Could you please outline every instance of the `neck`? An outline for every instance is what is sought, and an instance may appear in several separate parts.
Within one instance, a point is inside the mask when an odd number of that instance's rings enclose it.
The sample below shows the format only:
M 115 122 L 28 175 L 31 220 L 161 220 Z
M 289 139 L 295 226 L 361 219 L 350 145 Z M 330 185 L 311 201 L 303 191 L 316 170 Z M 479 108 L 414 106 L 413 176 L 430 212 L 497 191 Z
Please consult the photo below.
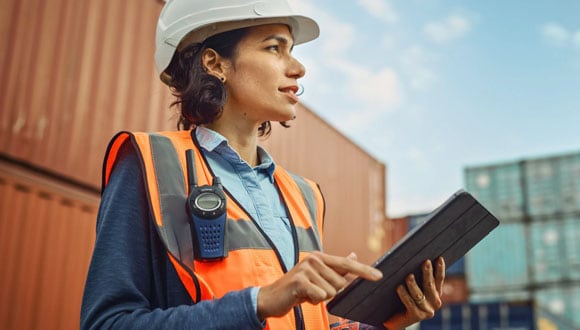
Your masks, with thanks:
M 257 147 L 258 143 L 257 128 L 255 125 L 243 125 L 243 122 L 235 122 L 224 120 L 219 120 L 219 119 L 213 123 L 205 125 L 206 127 L 219 133 L 225 137 L 230 145 L 240 156 L 246 162 L 253 167 L 258 165 L 258 161 Z

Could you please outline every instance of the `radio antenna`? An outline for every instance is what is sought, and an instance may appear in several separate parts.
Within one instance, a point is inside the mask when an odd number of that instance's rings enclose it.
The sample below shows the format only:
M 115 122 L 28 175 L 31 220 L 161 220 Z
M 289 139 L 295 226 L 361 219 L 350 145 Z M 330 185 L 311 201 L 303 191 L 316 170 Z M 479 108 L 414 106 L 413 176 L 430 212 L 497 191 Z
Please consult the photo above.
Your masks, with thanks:
M 197 187 L 197 181 L 195 165 L 194 152 L 192 149 L 188 149 L 187 151 L 186 149 L 186 160 L 187 172 L 189 189 L 190 191 L 195 187 Z

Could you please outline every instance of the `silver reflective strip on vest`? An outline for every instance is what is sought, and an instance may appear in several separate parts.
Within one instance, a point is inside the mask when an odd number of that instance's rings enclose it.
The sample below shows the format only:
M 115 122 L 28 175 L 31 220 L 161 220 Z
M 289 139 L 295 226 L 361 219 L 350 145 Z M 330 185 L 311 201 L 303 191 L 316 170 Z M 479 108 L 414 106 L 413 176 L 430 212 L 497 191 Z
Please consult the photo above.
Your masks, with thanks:
M 296 227 L 299 247 L 300 252 L 323 251 L 318 238 L 318 234 L 314 232 L 314 227 L 304 228 Z
M 150 134 L 150 144 L 152 157 L 156 175 L 160 201 L 159 201 L 161 213 L 163 221 L 163 225 L 158 227 L 160 235 L 170 253 L 193 270 L 193 250 L 189 219 L 186 210 L 186 202 L 185 179 L 179 160 L 177 153 L 171 141 L 167 137 L 157 134 Z
M 229 251 L 244 249 L 271 249 L 271 247 L 264 237 L 257 229 L 255 224 L 249 220 L 236 220 L 228 219 L 226 226 L 226 235 L 227 247 Z
M 305 233 L 305 236 L 298 233 L 299 242 L 301 251 L 309 251 L 303 249 L 302 246 L 304 244 L 308 245 L 308 242 L 304 241 L 303 243 L 303 239 L 308 239 L 312 241 L 310 244 L 318 248 L 315 250 L 321 250 L 321 246 L 322 247 L 319 235 L 320 232 L 318 227 L 317 218 L 317 205 L 315 196 L 311 186 L 300 176 L 296 175 L 292 173 L 288 172 L 298 186 L 300 190 L 305 202 L 309 212 L 311 219 L 311 224 L 312 226 L 309 230 L 309 232 Z
M 227 234 L 226 238 L 227 242 L 227 247 L 229 251 L 244 249 L 272 249 L 268 242 L 264 237 L 257 229 L 255 223 L 249 220 L 236 220 L 228 219 L 226 226 L 227 226 Z M 305 229 L 306 228 L 296 227 L 299 247 L 301 252 L 321 251 L 321 247 L 318 241 L 317 236 L 312 227 Z

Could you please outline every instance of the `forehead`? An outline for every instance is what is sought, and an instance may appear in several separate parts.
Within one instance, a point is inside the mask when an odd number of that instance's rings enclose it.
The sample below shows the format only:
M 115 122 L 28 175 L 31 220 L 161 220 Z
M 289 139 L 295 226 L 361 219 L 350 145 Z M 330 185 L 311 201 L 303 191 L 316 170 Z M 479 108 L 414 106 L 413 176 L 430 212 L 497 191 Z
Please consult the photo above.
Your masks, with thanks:
M 273 36 L 286 38 L 290 44 L 293 44 L 294 39 L 290 30 L 289 26 L 282 24 L 268 24 L 266 25 L 261 25 L 250 27 L 248 33 L 244 39 L 248 41 L 256 41 L 260 42 L 268 38 Z

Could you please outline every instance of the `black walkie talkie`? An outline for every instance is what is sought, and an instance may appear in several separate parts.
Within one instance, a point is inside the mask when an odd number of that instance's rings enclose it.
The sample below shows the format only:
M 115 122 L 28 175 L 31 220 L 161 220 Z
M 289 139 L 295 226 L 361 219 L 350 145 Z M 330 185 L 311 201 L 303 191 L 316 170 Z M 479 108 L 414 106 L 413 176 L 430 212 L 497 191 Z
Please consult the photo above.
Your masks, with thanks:
M 194 258 L 199 261 L 209 261 L 218 260 L 226 257 L 228 252 L 225 246 L 226 222 L 226 197 L 219 177 L 214 177 L 212 185 L 208 185 L 198 186 L 195 168 L 194 151 L 190 149 L 186 151 L 186 158 L 188 175 L 189 195 L 186 202 L 187 211 L 191 219 L 192 239 L 194 251 Z

